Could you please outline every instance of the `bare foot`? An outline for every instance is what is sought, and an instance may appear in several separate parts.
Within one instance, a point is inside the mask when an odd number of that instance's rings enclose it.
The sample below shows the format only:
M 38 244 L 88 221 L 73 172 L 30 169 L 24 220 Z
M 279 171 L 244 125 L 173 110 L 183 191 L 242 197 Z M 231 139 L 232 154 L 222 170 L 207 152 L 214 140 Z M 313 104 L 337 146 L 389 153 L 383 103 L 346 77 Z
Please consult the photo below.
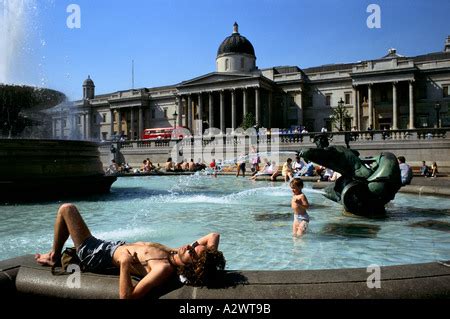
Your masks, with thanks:
M 35 259 L 39 264 L 47 266 L 51 266 L 55 265 L 56 261 L 55 260 L 55 256 L 54 252 L 50 252 L 46 254 L 35 254 Z

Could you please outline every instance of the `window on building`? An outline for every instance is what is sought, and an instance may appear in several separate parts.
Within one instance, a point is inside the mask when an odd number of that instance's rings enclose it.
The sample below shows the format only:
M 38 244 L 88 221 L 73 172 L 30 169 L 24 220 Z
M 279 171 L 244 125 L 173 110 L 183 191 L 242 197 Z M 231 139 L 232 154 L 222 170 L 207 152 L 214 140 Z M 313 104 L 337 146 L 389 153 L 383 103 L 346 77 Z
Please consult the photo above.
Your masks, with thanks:
M 81 116 L 77 116 L 76 119 L 76 123 L 79 125 L 81 125 Z
M 164 108 L 164 118 L 165 118 L 169 117 L 167 115 L 167 108 Z
M 228 70 L 230 66 L 229 65 L 229 59 L 225 59 L 225 70 Z
M 67 120 L 64 119 L 62 123 L 62 125 L 64 128 L 67 127 Z
M 345 93 L 345 104 L 347 105 L 351 104 L 351 93 Z
M 444 85 L 443 88 L 443 97 L 449 97 L 449 85 Z
M 102 135 L 102 140 L 105 140 L 103 141 L 107 140 L 107 137 L 108 133 L 107 132 L 103 132 L 101 133 Z
M 325 103 L 326 106 L 331 106 L 331 94 L 327 94 L 325 97 L 326 100 Z
M 155 119 L 156 115 L 156 113 L 155 109 L 152 109 L 151 112 L 151 118 L 154 119 Z
M 106 123 L 106 119 L 107 115 L 108 114 L 104 113 L 102 115 L 102 122 L 105 123 Z

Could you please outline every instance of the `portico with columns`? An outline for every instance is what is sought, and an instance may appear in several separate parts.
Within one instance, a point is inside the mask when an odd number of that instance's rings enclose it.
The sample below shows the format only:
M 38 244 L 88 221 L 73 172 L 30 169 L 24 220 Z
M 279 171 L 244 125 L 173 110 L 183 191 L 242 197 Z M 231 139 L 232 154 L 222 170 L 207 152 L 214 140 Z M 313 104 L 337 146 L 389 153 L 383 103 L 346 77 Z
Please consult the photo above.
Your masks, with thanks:
M 353 126 L 356 126 L 358 130 L 365 130 L 370 127 L 373 129 L 414 129 L 416 121 L 414 103 L 415 98 L 414 91 L 416 69 L 413 62 L 405 59 L 401 60 L 401 63 L 395 58 L 376 61 L 370 61 L 354 66 L 351 74 L 353 94 Z
M 204 132 L 208 128 L 216 128 L 225 134 L 227 128 L 234 130 L 240 127 L 246 114 L 250 113 L 254 116 L 256 124 L 261 127 L 271 127 L 273 115 L 273 91 L 276 90 L 274 83 L 268 79 L 259 76 L 236 74 L 228 74 L 212 73 L 198 78 L 183 82 L 177 87 L 178 113 L 177 123 L 191 130 L 192 134 L 199 134 Z

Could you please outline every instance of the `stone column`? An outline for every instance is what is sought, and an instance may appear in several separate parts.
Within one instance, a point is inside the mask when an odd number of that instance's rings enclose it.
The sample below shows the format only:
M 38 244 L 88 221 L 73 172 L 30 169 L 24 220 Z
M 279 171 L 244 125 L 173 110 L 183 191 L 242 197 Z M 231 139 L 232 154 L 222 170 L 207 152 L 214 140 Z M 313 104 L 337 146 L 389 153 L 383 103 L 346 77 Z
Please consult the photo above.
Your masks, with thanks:
M 177 98 L 178 102 L 177 111 L 178 114 L 177 123 L 178 126 L 182 126 L 182 98 L 180 94 Z
M 220 91 L 220 129 L 222 133 L 226 133 L 225 120 L 225 110 L 224 91 Z
M 260 90 L 259 88 L 255 88 L 255 120 L 257 125 L 260 126 L 262 125 L 261 121 L 260 112 Z
M 130 139 L 134 140 L 135 138 L 135 124 L 134 126 L 135 118 L 135 110 L 133 106 L 130 110 L 131 111 L 130 122 Z
M 121 136 L 122 132 L 122 112 L 120 108 L 118 110 L 117 108 L 118 116 L 118 133 L 119 137 Z
M 190 93 L 188 96 L 187 106 L 188 112 L 188 127 L 191 131 L 193 127 L 193 118 L 192 105 L 192 101 Z M 193 131 L 192 133 L 194 133 Z
M 359 108 L 357 96 L 357 86 L 353 86 L 353 92 L 352 90 L 353 98 L 353 126 L 357 127 L 358 129 L 359 125 Z
M 393 115 L 392 128 L 393 130 L 397 130 L 398 128 L 398 112 L 397 93 L 397 82 L 393 82 Z
M 409 129 L 413 129 L 415 128 L 414 121 L 415 123 L 414 108 L 414 96 L 413 85 L 413 81 L 410 81 L 409 84 Z
M 303 104 L 302 91 L 298 91 L 298 92 L 296 95 L 297 114 L 297 117 L 298 125 L 303 125 Z
M 110 139 L 112 139 L 114 135 L 114 109 L 110 109 L 110 116 L 111 120 L 110 125 Z
M 92 132 L 92 118 L 90 113 L 88 110 L 88 113 L 86 115 L 86 138 L 89 140 L 91 140 L 93 135 Z
M 244 88 L 243 91 L 243 117 L 245 118 L 246 114 L 247 116 L 248 110 L 248 92 L 246 88 Z
M 361 112 L 362 114 L 361 105 L 361 95 L 359 90 L 357 88 L 356 90 L 356 94 L 357 112 L 357 127 L 358 131 L 361 131 L 362 127 L 361 122 Z
M 214 128 L 214 114 L 213 97 L 213 92 L 209 92 L 209 125 L 210 131 L 213 126 Z
M 143 135 L 144 127 L 144 115 L 143 117 L 144 109 L 143 111 L 144 105 L 140 105 L 138 111 L 138 126 L 139 130 L 138 135 L 138 139 L 141 139 Z
M 232 90 L 231 91 L 231 125 L 233 132 L 236 128 L 236 93 L 234 89 Z
M 87 113 L 84 113 L 83 116 L 83 139 L 86 140 L 88 139 L 88 135 L 87 130 L 88 126 L 87 119 L 87 115 L 88 117 Z
M 185 124 L 184 126 L 187 128 L 189 128 L 189 124 L 188 120 L 189 122 L 188 115 L 188 102 L 187 97 L 184 97 L 185 105 L 184 111 L 185 121 L 184 120 Z
M 269 92 L 268 97 L 268 127 L 271 128 L 272 128 L 272 117 L 273 113 L 272 106 L 272 92 Z
M 198 117 L 200 121 L 201 122 L 197 122 L 201 125 L 197 128 L 199 134 L 203 134 L 203 102 L 202 95 L 201 91 L 198 95 Z
M 368 87 L 368 113 L 369 111 L 368 118 L 368 126 L 370 127 L 371 125 L 372 129 L 374 129 L 373 114 L 373 109 L 372 90 L 372 84 L 369 84 Z
M 61 115 L 59 126 L 60 135 L 60 139 L 63 139 L 64 137 L 64 127 L 63 118 Z

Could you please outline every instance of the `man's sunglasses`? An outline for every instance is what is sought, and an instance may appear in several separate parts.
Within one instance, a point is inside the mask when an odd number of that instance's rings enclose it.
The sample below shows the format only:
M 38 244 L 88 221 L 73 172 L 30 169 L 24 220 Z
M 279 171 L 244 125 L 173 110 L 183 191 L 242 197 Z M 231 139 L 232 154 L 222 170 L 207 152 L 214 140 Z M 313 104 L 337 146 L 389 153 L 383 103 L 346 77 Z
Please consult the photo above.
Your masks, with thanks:
M 197 253 L 196 255 L 195 249 L 199 244 L 196 240 L 195 242 L 191 244 L 189 249 L 188 250 L 188 251 L 192 258 L 193 257 L 198 258 Z

